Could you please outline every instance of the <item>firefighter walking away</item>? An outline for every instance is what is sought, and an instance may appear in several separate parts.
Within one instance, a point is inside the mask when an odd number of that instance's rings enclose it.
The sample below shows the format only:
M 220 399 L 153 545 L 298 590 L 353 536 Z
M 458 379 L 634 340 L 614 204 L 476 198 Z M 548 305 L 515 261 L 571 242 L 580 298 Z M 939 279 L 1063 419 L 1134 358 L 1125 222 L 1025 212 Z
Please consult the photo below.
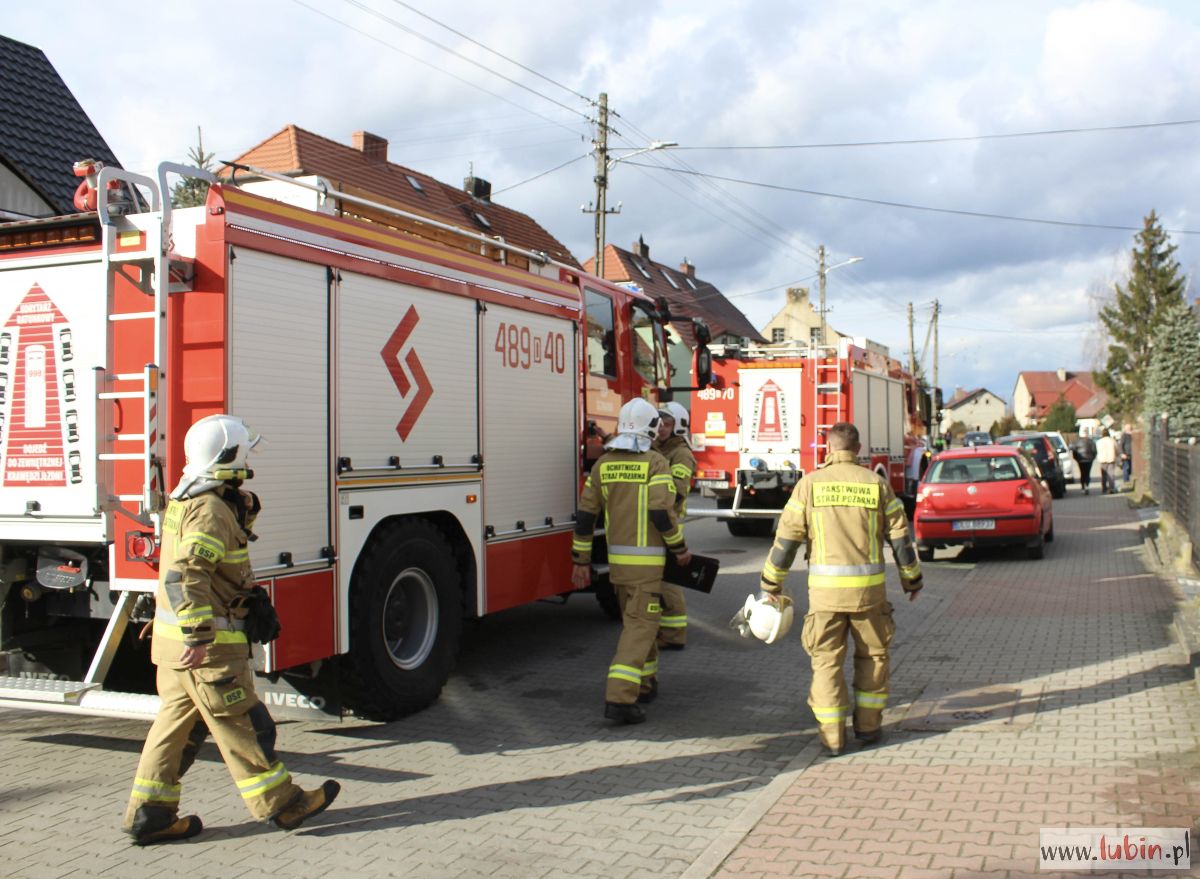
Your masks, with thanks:
M 186 433 L 183 477 L 171 496 L 164 519 L 151 655 L 156 667 L 160 709 L 144 744 L 123 826 L 138 846 L 192 838 L 203 829 L 198 815 L 179 816 L 183 778 L 208 734 L 212 734 L 246 807 L 256 819 L 271 820 L 281 829 L 292 830 L 333 803 L 341 787 L 332 779 L 307 792 L 296 785 L 275 750 L 276 726 L 255 692 L 248 631 L 257 640 L 271 640 L 279 630 L 268 603 L 253 600 L 255 585 L 247 547 L 260 506 L 257 497 L 239 486 L 254 474 L 247 467 L 247 454 L 261 438 L 251 433 L 239 417 L 218 414 L 198 420 Z
M 692 560 L 674 513 L 675 485 L 667 460 L 650 448 L 657 435 L 660 415 L 651 404 L 641 398 L 628 401 L 618 413 L 618 434 L 606 443 L 607 452 L 598 459 L 585 483 L 576 520 L 572 550 L 573 568 L 572 579 L 576 589 L 590 585 L 593 535 L 599 517 L 603 513 L 610 575 L 623 614 L 623 630 L 608 671 L 605 693 L 605 717 L 628 725 L 645 721 L 643 705 L 657 697 L 658 648 L 656 642 L 662 614 L 662 576 L 667 550 L 684 566 Z
M 830 754 L 839 755 L 845 747 L 845 719 L 851 717 L 855 737 L 864 744 L 875 744 L 882 737 L 882 717 L 889 693 L 889 647 L 895 630 L 892 605 L 886 600 L 883 543 L 891 545 L 904 591 L 914 601 L 924 582 L 903 506 L 883 477 L 857 464 L 860 442 L 856 426 L 842 421 L 830 428 L 827 438 L 829 454 L 821 468 L 803 478 L 787 503 L 761 577 L 762 603 L 784 608 L 788 603 L 782 587 L 798 551 L 804 546 L 808 560 L 809 611 L 803 622 L 802 643 L 812 662 L 812 683 L 808 702 L 818 723 L 821 743 Z M 854 641 L 853 704 L 843 673 L 849 636 Z

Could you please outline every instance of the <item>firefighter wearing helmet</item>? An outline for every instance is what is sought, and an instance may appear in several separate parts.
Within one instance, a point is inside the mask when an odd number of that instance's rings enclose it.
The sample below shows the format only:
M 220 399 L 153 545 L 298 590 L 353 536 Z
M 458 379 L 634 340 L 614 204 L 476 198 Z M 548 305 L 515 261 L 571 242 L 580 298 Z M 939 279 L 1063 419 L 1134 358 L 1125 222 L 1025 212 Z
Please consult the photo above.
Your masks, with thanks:
M 263 636 L 255 624 L 262 614 L 249 615 L 255 583 L 247 549 L 260 505 L 256 496 L 239 486 L 254 474 L 247 468 L 247 454 L 259 442 L 239 417 L 215 415 L 198 420 L 187 432 L 184 443 L 186 462 L 181 480 L 172 493 L 163 521 L 159 584 L 156 591 L 151 656 L 156 667 L 160 709 L 144 744 L 123 826 L 138 846 L 187 839 L 202 831 L 198 815 L 179 816 L 182 780 L 208 733 L 212 733 L 248 810 L 258 819 L 269 820 L 289 831 L 328 806 L 339 792 L 338 782 L 330 780 L 311 792 L 296 785 L 275 751 L 276 725 L 255 693 L 248 628 L 256 640 L 272 640 L 279 628 Z
M 686 513 L 686 500 L 691 488 L 691 481 L 696 468 L 696 462 L 688 440 L 690 429 L 689 413 L 678 402 L 667 402 L 659 408 L 660 422 L 653 448 L 667 460 L 675 487 L 674 509 L 677 519 L 681 524 Z M 683 589 L 675 584 L 663 582 L 662 612 L 657 640 L 660 649 L 681 650 L 686 646 L 687 630 L 687 610 Z
M 827 436 L 829 454 L 821 468 L 803 478 L 795 488 L 781 518 L 772 548 L 762 570 L 760 603 L 775 604 L 790 623 L 790 610 L 782 585 L 800 547 L 805 547 L 808 560 L 809 611 L 803 623 L 802 642 L 812 661 L 813 677 L 808 701 L 818 723 L 821 742 L 828 752 L 839 755 L 845 746 L 845 718 L 852 716 L 854 735 L 866 745 L 881 739 L 882 716 L 889 693 L 889 646 L 894 633 L 893 609 L 885 595 L 885 568 L 882 551 L 885 541 L 891 546 L 905 593 L 914 601 L 923 584 L 921 570 L 902 505 L 885 479 L 857 463 L 860 446 L 858 429 L 846 421 L 831 427 Z M 843 671 L 848 634 L 854 638 L 853 710 Z M 763 629 L 771 628 L 772 615 L 762 615 Z
M 572 552 L 574 585 L 581 589 L 590 584 L 593 535 L 598 519 L 603 513 L 610 576 L 623 612 L 623 631 L 608 671 L 605 695 L 605 718 L 632 725 L 646 720 L 642 705 L 653 700 L 657 693 L 658 652 L 656 638 L 662 613 L 662 574 L 668 550 L 684 566 L 691 558 L 674 513 L 675 486 L 667 460 L 650 448 L 657 434 L 660 415 L 651 404 L 640 398 L 627 402 L 618 413 L 618 434 L 605 443 L 607 451 L 596 461 L 585 483 L 576 520 Z

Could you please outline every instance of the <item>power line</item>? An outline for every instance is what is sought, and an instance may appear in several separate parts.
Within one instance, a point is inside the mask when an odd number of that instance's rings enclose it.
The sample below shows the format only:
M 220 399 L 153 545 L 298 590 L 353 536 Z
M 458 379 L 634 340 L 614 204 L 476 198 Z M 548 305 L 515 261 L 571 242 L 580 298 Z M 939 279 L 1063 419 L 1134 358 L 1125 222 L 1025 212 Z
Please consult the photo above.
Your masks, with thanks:
M 631 162 L 635 166 L 665 170 L 671 173 L 706 177 L 717 180 L 768 189 L 903 209 L 971 217 L 1058 226 L 1118 231 L 1143 232 L 1143 227 L 1106 224 L 1097 224 L 1017 216 L 937 207 L 832 193 L 703 173 L 674 168 Z M 1200 230 L 1176 229 L 1165 229 L 1167 233 L 1183 235 L 1200 235 Z
M 503 192 L 507 192 L 553 173 L 583 159 L 590 157 L 590 152 L 567 160 L 551 168 L 515 183 L 491 192 L 491 199 Z M 452 204 L 451 207 L 463 207 L 472 204 L 473 198 L 465 201 Z
M 577 114 L 590 122 L 590 116 L 493 69 L 413 29 L 391 17 L 373 9 L 359 0 L 344 0 L 342 1 L 397 28 L 463 61 L 472 65 L 561 108 Z
M 292 0 L 292 2 L 345 28 L 368 38 L 397 53 L 496 99 L 560 127 L 574 134 L 578 133 L 557 119 L 553 119 L 485 88 L 406 51 L 369 32 L 365 31 L 322 10 L 311 5 L 303 0 Z M 578 111 L 571 109 L 572 113 L 578 114 Z
M 676 148 L 682 150 L 738 151 L 747 150 L 783 150 L 845 148 L 931 144 L 1053 136 L 1085 133 L 1149 129 L 1200 124 L 1200 118 L 1173 121 L 1104 126 L 965 136 L 954 136 L 891 140 L 768 145 L 684 146 Z
M 403 0 L 393 0 L 393 2 L 407 9 L 417 15 L 447 30 L 465 40 L 541 79 L 566 91 L 594 106 L 594 100 L 555 80 L 497 51 L 416 8 Z

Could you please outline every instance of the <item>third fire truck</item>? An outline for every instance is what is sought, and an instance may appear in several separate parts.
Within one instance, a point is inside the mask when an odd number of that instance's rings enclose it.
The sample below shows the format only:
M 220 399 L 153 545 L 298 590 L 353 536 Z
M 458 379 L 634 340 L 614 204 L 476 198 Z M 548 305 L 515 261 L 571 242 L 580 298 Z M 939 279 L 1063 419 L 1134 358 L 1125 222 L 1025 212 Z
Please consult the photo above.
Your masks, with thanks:
M 666 385 L 665 310 L 645 297 L 508 243 L 339 193 L 324 180 L 257 177 L 274 198 L 214 179 L 205 206 L 176 210 L 161 202 L 169 173 L 206 174 L 165 164 L 156 180 L 110 169 L 100 172 L 93 211 L 0 227 L 0 705 L 140 717 L 157 710 L 142 627 L 152 618 L 164 496 L 180 477 L 185 430 L 205 414 L 234 412 L 268 440 L 252 458 L 253 489 L 265 500 L 250 558 L 282 621 L 282 635 L 257 656 L 264 700 L 282 714 L 351 709 L 368 717 L 393 719 L 436 699 L 456 657 L 463 621 L 571 590 L 569 547 L 579 487 L 601 434 L 614 431 L 621 402 L 637 395 L 656 400 Z
M 795 483 L 825 460 L 827 430 L 839 421 L 851 421 L 859 428 L 862 444 L 860 462 L 888 480 L 898 495 L 905 495 L 905 464 L 925 431 L 917 412 L 918 397 L 912 377 L 880 347 L 864 339 L 843 338 L 837 346 L 803 348 L 765 347 L 713 349 L 713 384 L 694 394 L 691 419 L 699 488 L 717 498 L 718 510 L 710 514 L 726 520 L 730 532 L 738 536 L 769 535 Z

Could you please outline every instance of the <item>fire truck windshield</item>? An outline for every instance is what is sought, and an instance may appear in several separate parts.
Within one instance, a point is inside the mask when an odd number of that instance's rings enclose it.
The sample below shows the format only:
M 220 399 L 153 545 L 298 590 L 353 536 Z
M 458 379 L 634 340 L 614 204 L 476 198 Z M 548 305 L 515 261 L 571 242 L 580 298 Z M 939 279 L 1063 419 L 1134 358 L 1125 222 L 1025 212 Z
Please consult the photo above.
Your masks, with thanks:
M 666 387 L 667 372 L 664 328 L 649 305 L 638 302 L 634 302 L 632 308 L 631 330 L 634 367 L 643 380 L 651 386 Z

